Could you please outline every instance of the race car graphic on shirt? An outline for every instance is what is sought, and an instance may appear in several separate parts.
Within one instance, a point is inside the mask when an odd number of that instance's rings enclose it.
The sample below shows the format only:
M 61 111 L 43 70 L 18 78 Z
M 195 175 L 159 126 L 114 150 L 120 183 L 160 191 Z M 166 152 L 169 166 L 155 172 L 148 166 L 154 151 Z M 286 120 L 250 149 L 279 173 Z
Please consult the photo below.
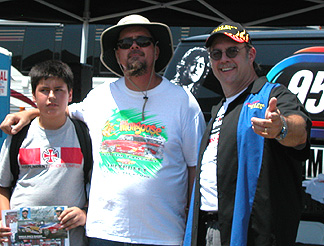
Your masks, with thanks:
M 162 157 L 163 146 L 158 144 L 154 143 L 155 141 L 153 138 L 151 143 L 150 141 L 151 140 L 140 135 L 121 135 L 115 140 L 106 140 L 102 142 L 102 151 L 106 150 L 110 152 L 114 152 L 125 153 L 141 156 L 150 157 L 155 157 L 159 159 L 163 158 Z
M 129 175 L 138 175 L 144 177 L 154 177 L 156 173 L 161 167 L 162 159 L 163 161 L 164 144 L 167 140 L 166 131 L 165 127 L 156 121 L 154 115 L 146 115 L 146 120 L 142 121 L 141 113 L 136 109 L 126 110 L 116 111 L 107 121 L 102 131 L 101 151 L 100 149 L 101 160 L 100 167 L 108 172 L 117 173 L 121 173 Z

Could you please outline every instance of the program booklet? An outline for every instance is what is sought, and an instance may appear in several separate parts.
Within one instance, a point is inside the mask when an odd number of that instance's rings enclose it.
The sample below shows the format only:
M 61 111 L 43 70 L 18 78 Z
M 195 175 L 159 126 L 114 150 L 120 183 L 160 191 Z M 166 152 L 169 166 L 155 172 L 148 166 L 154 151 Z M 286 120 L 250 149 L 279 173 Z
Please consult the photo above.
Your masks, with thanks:
M 33 246 L 69 246 L 69 233 L 64 229 L 62 229 L 58 219 L 59 216 L 67 206 L 33 206 L 31 207 L 22 207 L 16 210 L 2 210 L 2 222 L 4 226 L 11 228 L 12 234 L 10 242 L 5 244 L 9 246 L 20 246 L 24 245 Z

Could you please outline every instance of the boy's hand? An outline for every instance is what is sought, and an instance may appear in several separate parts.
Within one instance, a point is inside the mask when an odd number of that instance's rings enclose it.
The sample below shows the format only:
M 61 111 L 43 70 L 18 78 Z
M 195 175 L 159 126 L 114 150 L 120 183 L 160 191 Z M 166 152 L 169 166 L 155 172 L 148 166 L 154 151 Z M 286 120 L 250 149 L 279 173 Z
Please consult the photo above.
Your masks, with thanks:
M 0 226 L 0 243 L 7 242 L 9 241 L 9 237 L 12 235 L 11 228 L 9 227 L 3 227 L 2 224 Z M 0 221 L 1 224 L 2 222 Z
M 86 222 L 86 212 L 83 210 L 77 207 L 70 207 L 72 208 L 68 208 L 63 211 L 59 218 L 61 224 L 63 229 L 70 230 L 79 226 L 84 226 Z

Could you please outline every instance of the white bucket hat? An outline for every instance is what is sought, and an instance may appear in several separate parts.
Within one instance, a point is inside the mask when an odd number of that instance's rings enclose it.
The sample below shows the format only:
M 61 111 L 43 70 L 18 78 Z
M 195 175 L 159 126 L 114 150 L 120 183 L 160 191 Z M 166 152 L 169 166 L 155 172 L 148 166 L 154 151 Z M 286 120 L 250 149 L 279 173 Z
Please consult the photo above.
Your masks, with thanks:
M 101 54 L 100 58 L 102 63 L 112 72 L 119 76 L 123 76 L 123 73 L 117 61 L 115 54 L 116 45 L 119 37 L 120 32 L 125 28 L 131 26 L 140 26 L 144 27 L 149 30 L 155 41 L 159 41 L 157 45 L 160 50 L 159 56 L 155 64 L 155 72 L 160 72 L 167 66 L 171 59 L 173 55 L 173 45 L 171 32 L 168 26 L 162 23 L 151 22 L 146 18 L 142 16 L 138 15 L 130 15 L 123 18 L 114 26 L 110 27 L 103 31 L 100 41 L 101 43 Z

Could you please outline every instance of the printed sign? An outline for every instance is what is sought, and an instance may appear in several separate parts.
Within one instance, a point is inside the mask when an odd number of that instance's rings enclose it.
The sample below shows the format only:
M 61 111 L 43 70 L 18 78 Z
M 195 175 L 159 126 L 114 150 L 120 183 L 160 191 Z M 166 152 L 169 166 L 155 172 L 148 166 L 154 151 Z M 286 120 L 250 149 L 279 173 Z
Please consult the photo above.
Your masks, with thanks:
M 320 174 L 323 173 L 324 165 L 323 167 L 324 160 L 324 156 L 323 154 L 324 148 L 320 146 L 312 146 L 310 155 L 309 160 L 306 161 L 303 175 L 305 178 L 306 179 L 311 179 L 317 177 L 319 173 Z
M 296 52 L 294 55 L 285 59 L 272 68 L 267 75 L 268 80 L 273 83 L 280 83 L 284 85 L 292 92 L 297 95 L 298 98 L 303 104 L 310 115 L 313 123 L 311 134 L 311 138 L 317 138 L 324 139 L 324 47 L 310 47 Z
M 0 48 L 0 122 L 2 122 L 5 117 L 10 111 L 10 82 L 11 62 L 12 54 L 7 50 L 1 47 Z M 6 133 L 5 135 L 0 129 L 0 149 L 2 145 L 2 144 L 6 137 Z
M 8 74 L 9 74 L 8 70 L 0 70 L 0 96 L 7 96 L 8 92 Z

